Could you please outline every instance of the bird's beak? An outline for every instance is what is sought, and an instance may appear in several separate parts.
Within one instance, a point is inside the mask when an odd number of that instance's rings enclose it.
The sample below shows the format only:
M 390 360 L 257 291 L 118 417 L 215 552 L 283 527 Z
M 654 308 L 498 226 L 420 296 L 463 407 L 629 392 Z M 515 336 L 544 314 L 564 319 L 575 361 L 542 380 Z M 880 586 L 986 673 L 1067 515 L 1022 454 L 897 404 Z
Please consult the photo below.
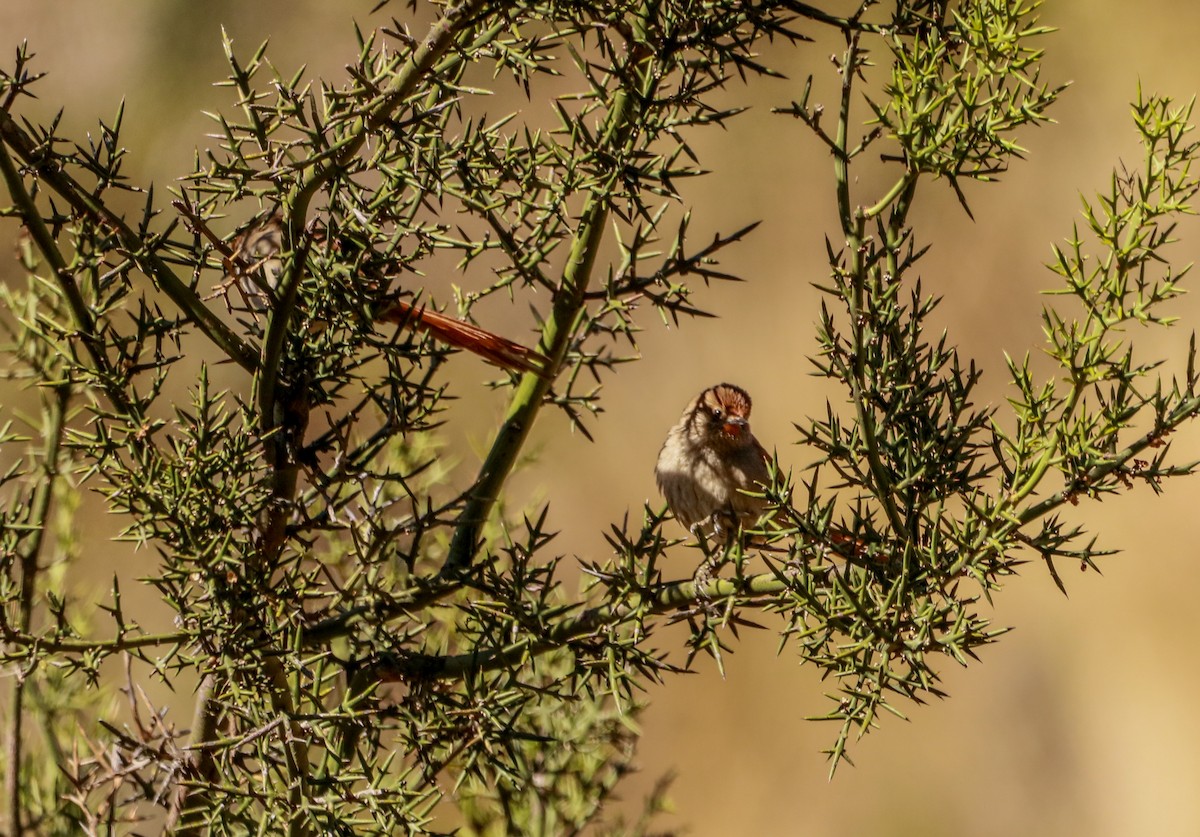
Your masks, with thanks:
M 740 437 L 748 428 L 748 422 L 744 418 L 734 416 L 727 417 L 723 425 L 723 430 L 726 435 L 733 437 Z

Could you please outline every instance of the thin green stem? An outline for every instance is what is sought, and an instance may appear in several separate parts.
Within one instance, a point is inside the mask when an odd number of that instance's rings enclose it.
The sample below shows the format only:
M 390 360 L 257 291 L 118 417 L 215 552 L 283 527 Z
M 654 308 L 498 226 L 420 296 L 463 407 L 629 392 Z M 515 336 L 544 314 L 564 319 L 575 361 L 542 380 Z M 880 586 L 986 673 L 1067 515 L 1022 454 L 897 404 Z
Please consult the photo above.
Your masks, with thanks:
M 379 680 L 387 681 L 411 678 L 454 680 L 489 671 L 510 668 L 526 658 L 543 654 L 562 647 L 564 643 L 620 624 L 633 617 L 646 614 L 661 615 L 682 607 L 733 597 L 758 598 L 776 595 L 789 590 L 789 584 L 774 573 L 768 572 L 735 579 L 714 579 L 698 584 L 693 580 L 665 584 L 651 591 L 636 607 L 608 605 L 597 606 L 562 621 L 540 636 L 528 636 L 496 651 L 442 656 L 419 654 L 381 657 L 371 670 Z
M 310 246 L 310 239 L 288 222 L 285 227 L 284 253 L 280 254 L 287 268 L 277 290 L 277 302 L 270 312 L 270 317 L 262 349 L 258 375 L 255 382 L 264 434 L 277 430 L 281 426 L 283 418 L 277 411 L 277 393 L 279 388 L 283 354 L 287 335 L 299 296 L 300 279 Z M 283 440 L 277 440 L 275 446 L 277 450 L 281 449 Z M 296 242 L 301 242 L 300 247 L 296 248 Z
M 58 480 L 60 451 L 66 427 L 66 414 L 70 393 L 69 385 L 59 385 L 47 400 L 42 421 L 45 446 L 42 456 L 41 477 L 30 500 L 29 537 L 19 548 L 17 566 L 19 574 L 18 609 L 16 629 L 22 633 L 28 632 L 32 623 L 37 576 L 55 488 Z M 10 673 L 7 723 L 5 731 L 5 788 L 7 833 L 13 835 L 22 834 L 21 809 L 21 767 L 23 756 L 23 737 L 25 672 Z
M 432 587 L 421 589 L 413 593 L 412 598 L 406 601 L 398 601 L 383 605 L 359 605 L 322 621 L 305 630 L 302 640 L 305 647 L 316 646 L 349 634 L 364 619 L 370 615 L 374 621 L 386 621 L 411 613 L 422 611 L 462 589 L 462 585 L 454 582 L 445 582 Z
M 917 182 L 920 172 L 910 169 L 901 176 L 877 203 L 868 208 L 862 210 L 863 217 L 867 219 L 875 218 L 890 208 L 899 201 L 904 204 L 904 208 L 898 217 L 905 218 L 907 214 L 907 206 L 911 201 L 911 193 Z M 900 201 L 907 192 L 909 195 L 907 200 Z
M 885 31 L 885 27 L 870 23 L 865 23 L 858 19 L 865 7 L 860 7 L 859 12 L 852 17 L 848 18 L 839 17 L 809 4 L 792 0 L 784 0 L 783 7 L 802 17 L 832 26 L 845 32 L 858 32 L 881 33 Z
M 111 639 L 99 640 L 77 639 L 58 639 L 40 636 L 11 629 L 0 631 L 0 639 L 7 645 L 25 647 L 43 652 L 75 654 L 94 654 L 107 655 L 151 647 L 183 644 L 196 638 L 193 631 L 179 631 L 157 634 L 147 634 L 135 636 L 119 636 Z M 8 660 L 19 659 L 20 655 L 9 655 L 3 658 Z
M 230 359 L 252 372 L 258 364 L 258 354 L 210 310 L 188 284 L 184 283 L 156 253 L 146 249 L 144 239 L 115 213 L 57 165 L 42 165 L 35 144 L 6 111 L 0 110 L 0 145 L 11 147 L 25 164 L 35 170 L 38 179 L 47 184 L 76 210 L 113 231 L 130 258 L 168 295 L 190 321 L 203 331 Z
M 209 794 L 207 786 L 217 780 L 217 771 L 213 749 L 205 745 L 217 738 L 217 717 L 215 696 L 216 680 L 212 673 L 204 676 L 196 692 L 196 701 L 191 729 L 190 766 L 195 775 L 194 784 L 179 781 L 165 825 L 165 831 L 172 833 L 177 837 L 199 837 L 203 832 L 203 814 Z
M 373 131 L 385 122 L 415 91 L 419 83 L 438 65 L 438 61 L 464 29 L 470 27 L 484 0 L 467 0 L 447 10 L 376 100 L 368 108 L 331 158 L 313 169 L 283 202 L 287 208 L 284 219 L 284 266 L 277 291 L 279 300 L 270 312 L 255 384 L 263 432 L 271 439 L 274 463 L 271 510 L 260 549 L 266 567 L 272 566 L 284 543 L 287 519 L 297 486 L 298 470 L 293 454 L 303 435 L 303 427 L 296 432 L 296 424 L 306 424 L 307 406 L 300 382 L 291 381 L 287 409 L 280 409 L 279 398 L 285 343 L 296 309 L 310 241 L 305 232 L 309 203 L 323 185 L 345 170 Z
M 1034 492 L 1058 457 L 1058 442 L 1061 430 L 1068 418 L 1074 415 L 1076 409 L 1083 396 L 1084 384 L 1077 379 L 1073 382 L 1070 394 L 1050 432 L 1051 440 L 1043 449 L 1037 461 L 1023 484 L 1016 488 L 1007 499 L 1009 506 L 1016 506 Z
M 293 224 L 292 234 L 297 234 L 303 227 L 309 204 L 322 186 L 345 169 L 349 161 L 359 153 L 372 131 L 382 126 L 395 111 L 415 90 L 419 82 L 431 72 L 440 58 L 460 34 L 474 23 L 474 18 L 485 4 L 485 0 L 464 0 L 457 5 L 450 7 L 434 25 L 424 39 L 374 102 L 368 105 L 359 123 L 351 132 L 351 136 L 331 162 L 312 171 L 310 175 L 297 185 L 287 201 L 291 216 L 289 223 Z
M 1164 436 L 1186 421 L 1200 415 L 1200 396 L 1179 403 L 1169 419 L 1162 425 L 1144 434 L 1120 451 L 1088 470 L 1083 479 L 1084 485 L 1069 485 L 1017 514 L 1017 519 L 1021 525 L 1043 518 L 1069 502 L 1080 490 L 1096 483 L 1121 468 L 1148 448 L 1161 443 Z
M 291 255 L 285 259 L 278 287 L 278 304 L 271 310 L 261 355 L 260 374 L 257 384 L 260 410 L 267 427 L 274 427 L 275 402 L 285 340 L 293 318 L 298 298 L 298 290 L 305 268 L 308 238 L 305 234 L 309 205 L 322 186 L 346 170 L 374 130 L 378 129 L 413 93 L 458 36 L 474 23 L 473 18 L 483 5 L 483 0 L 465 0 L 446 11 L 381 93 L 339 143 L 337 152 L 319 166 L 314 166 L 285 199 L 285 251 Z
M 842 228 L 848 238 L 848 245 L 853 245 L 851 257 L 857 252 L 861 243 L 861 236 L 857 239 L 851 239 L 855 226 L 855 219 L 851 201 L 849 169 L 849 158 L 847 154 L 848 134 L 853 85 L 853 78 L 855 71 L 853 63 L 857 59 L 858 45 L 858 36 L 856 32 L 847 36 L 847 48 L 843 55 L 843 61 L 841 69 L 842 80 L 837 127 L 834 139 L 834 168 L 836 187 L 837 205 Z
M 847 46 L 841 64 L 842 84 L 835 143 L 840 152 L 834 155 L 834 161 L 838 208 L 849 255 L 848 276 L 850 284 L 849 293 L 845 295 L 853 335 L 854 367 L 849 381 L 858 421 L 864 441 L 867 462 L 874 484 L 874 492 L 894 530 L 899 533 L 906 531 L 903 517 L 896 506 L 892 482 L 883 463 L 873 409 L 870 405 L 863 384 L 868 374 L 866 352 L 872 326 L 866 313 L 866 287 L 868 268 L 864 256 L 866 215 L 862 209 L 853 206 L 850 190 L 849 158 L 847 147 L 854 79 L 859 63 L 859 32 L 853 32 L 847 35 Z M 902 194 L 906 181 L 904 177 L 891 189 L 897 196 Z
M 396 75 L 386 91 L 369 107 L 350 137 L 340 142 L 337 153 L 312 170 L 285 201 L 284 267 L 278 289 L 278 303 L 270 312 L 262 352 L 257 364 L 256 395 L 264 432 L 270 434 L 273 457 L 272 499 L 259 546 L 263 573 L 269 573 L 286 539 L 286 527 L 298 482 L 298 467 L 293 458 L 307 424 L 307 402 L 302 382 L 290 381 L 286 401 L 280 400 L 282 364 L 286 338 L 296 310 L 309 241 L 305 231 L 309 204 L 323 185 L 343 171 L 362 148 L 371 131 L 383 123 L 408 98 L 482 6 L 482 0 L 468 0 L 448 10 Z M 292 834 L 306 833 L 299 806 L 307 784 L 308 762 L 303 733 L 295 721 L 289 720 L 284 744 L 296 812 L 288 828 Z M 198 697 L 193 728 L 193 745 L 200 745 L 212 740 L 218 707 L 212 697 L 215 687 L 214 675 L 209 675 Z M 268 667 L 272 677 L 271 702 L 284 716 L 293 714 L 289 685 L 276 660 Z M 183 786 L 173 806 L 171 821 L 176 823 L 187 808 L 207 809 L 210 791 L 199 785 L 189 791 Z M 215 772 L 211 748 L 199 746 L 194 757 L 198 771 L 207 781 Z M 199 833 L 190 824 L 177 833 Z
M 539 349 L 549 360 L 545 376 L 526 372 L 517 386 L 502 424 L 469 494 L 440 574 L 441 578 L 453 578 L 470 566 L 479 547 L 480 533 L 523 446 L 553 381 L 562 364 L 580 323 L 592 271 L 608 220 L 610 195 L 621 169 L 615 166 L 606 179 L 595 187 L 585 203 L 551 313 L 543 328 Z M 634 92 L 622 88 L 615 92 L 599 147 L 622 160 L 636 124 L 639 103 L 649 91 L 645 89 Z M 647 71 L 636 75 L 643 87 L 651 83 L 651 74 Z
M 954 577 L 966 566 L 974 562 L 981 551 L 991 548 L 994 543 L 1002 540 L 1015 530 L 1045 518 L 1072 501 L 1084 487 L 1093 485 L 1124 466 L 1148 448 L 1160 443 L 1163 437 L 1183 423 L 1200 415 L 1200 396 L 1181 402 L 1164 423 L 1141 436 L 1122 450 L 1088 470 L 1082 481 L 1085 485 L 1069 484 L 1057 492 L 1019 511 L 1008 514 L 995 514 L 990 517 L 999 524 L 993 531 L 990 527 L 977 538 L 981 546 L 963 554 L 950 568 L 949 574 Z M 1052 464 L 1054 448 L 1050 447 L 1043 453 L 1030 476 L 1019 491 L 1004 501 L 1010 509 L 1034 491 Z
M 50 267 L 70 309 L 75 326 L 82 336 L 85 348 L 91 357 L 97 373 L 103 375 L 108 372 L 108 361 L 103 353 L 92 315 L 65 260 L 13 161 L 5 142 L 0 142 L 0 173 L 16 206 L 25 227 Z M 2 114 L 0 119 L 7 118 L 7 114 Z
M 308 736 L 295 718 L 295 697 L 292 693 L 293 685 L 289 680 L 279 659 L 267 655 L 263 660 L 263 667 L 271 686 L 269 694 L 272 709 L 286 721 L 282 726 L 282 749 L 285 754 L 284 762 L 289 776 L 290 801 L 293 813 L 289 823 L 288 833 L 293 837 L 304 837 L 310 833 L 303 817 L 303 801 L 308 792 L 309 780 L 309 763 L 307 747 Z

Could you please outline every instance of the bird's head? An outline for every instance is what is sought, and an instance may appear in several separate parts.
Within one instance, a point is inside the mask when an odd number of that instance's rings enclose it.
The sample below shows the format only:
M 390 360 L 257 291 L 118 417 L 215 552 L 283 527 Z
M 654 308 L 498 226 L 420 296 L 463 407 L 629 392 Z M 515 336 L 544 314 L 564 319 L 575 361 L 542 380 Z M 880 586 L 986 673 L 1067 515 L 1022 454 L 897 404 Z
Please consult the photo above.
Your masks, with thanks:
M 752 400 L 746 391 L 732 384 L 724 383 L 706 389 L 698 399 L 694 414 L 694 422 L 707 440 L 713 443 L 728 447 L 739 447 L 753 443 L 749 422 Z

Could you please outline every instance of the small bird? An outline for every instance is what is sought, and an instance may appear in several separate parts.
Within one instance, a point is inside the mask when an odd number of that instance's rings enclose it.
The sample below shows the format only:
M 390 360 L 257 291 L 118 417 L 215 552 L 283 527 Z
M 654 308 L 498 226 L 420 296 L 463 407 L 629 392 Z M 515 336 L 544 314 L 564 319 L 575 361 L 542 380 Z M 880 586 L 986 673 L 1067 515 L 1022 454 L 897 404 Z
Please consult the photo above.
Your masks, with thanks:
M 475 354 L 494 365 L 519 373 L 530 372 L 544 378 L 549 374 L 551 364 L 548 358 L 536 351 L 464 321 L 451 318 L 424 306 L 418 306 L 401 299 L 393 299 L 376 314 L 376 320 L 428 332 L 440 341 Z M 275 302 L 275 294 L 283 267 L 281 254 L 284 248 L 283 219 L 277 211 L 264 219 L 254 221 L 233 238 L 229 245 L 222 244 L 227 275 L 238 284 L 250 310 L 260 311 L 270 308 Z
M 770 482 L 768 464 L 770 457 L 751 432 L 748 420 L 752 403 L 749 394 L 739 386 L 723 383 L 708 388 L 689 403 L 678 423 L 670 430 L 659 454 L 655 470 L 657 484 L 677 520 L 696 537 L 710 537 L 727 542 L 739 528 L 753 526 L 765 506 L 764 498 L 748 496 L 744 491 L 759 491 Z
M 675 518 L 704 546 L 704 539 L 710 537 L 721 543 L 730 543 L 740 530 L 754 525 L 766 507 L 766 500 L 744 492 L 758 492 L 770 484 L 770 456 L 751 432 L 748 420 L 752 403 L 749 394 L 738 386 L 724 383 L 708 388 L 689 403 L 678 423 L 670 430 L 658 456 L 655 472 L 657 484 Z M 882 569 L 890 563 L 889 553 L 872 549 L 866 541 L 838 526 L 827 530 L 822 539 L 827 555 L 858 564 Z M 695 582 L 706 583 L 717 565 L 711 556 L 696 571 Z
M 225 259 L 226 274 L 236 279 L 244 299 L 252 311 L 261 311 L 271 307 L 282 269 L 280 254 L 284 247 L 282 217 L 276 212 L 263 220 L 253 222 L 234 238 Z

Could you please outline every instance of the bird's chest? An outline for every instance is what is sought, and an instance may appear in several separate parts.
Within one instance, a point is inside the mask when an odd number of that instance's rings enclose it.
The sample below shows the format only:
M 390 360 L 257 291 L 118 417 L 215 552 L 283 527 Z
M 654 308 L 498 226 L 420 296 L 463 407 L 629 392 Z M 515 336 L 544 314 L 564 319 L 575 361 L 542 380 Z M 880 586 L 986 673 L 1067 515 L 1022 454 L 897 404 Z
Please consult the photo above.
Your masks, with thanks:
M 753 487 L 755 480 L 754 461 L 742 452 L 722 452 L 707 448 L 701 448 L 694 460 L 693 478 L 719 503 L 723 505 L 732 502 L 739 505 L 745 498 L 739 491 Z

